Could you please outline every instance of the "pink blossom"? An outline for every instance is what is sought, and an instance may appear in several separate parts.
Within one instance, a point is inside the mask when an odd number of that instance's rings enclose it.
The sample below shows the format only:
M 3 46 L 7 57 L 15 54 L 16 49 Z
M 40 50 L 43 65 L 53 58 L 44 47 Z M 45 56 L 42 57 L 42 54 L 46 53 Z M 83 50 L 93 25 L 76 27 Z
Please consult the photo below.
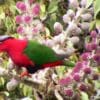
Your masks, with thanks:
M 16 20 L 17 25 L 18 24 L 22 23 L 22 17 L 19 15 L 17 15 L 15 20 Z
M 100 63 L 100 53 L 98 53 L 94 55 L 93 58 L 99 65 Z
M 92 71 L 90 67 L 85 67 L 83 70 L 85 74 L 91 74 L 91 70 Z
M 71 83 L 72 82 L 72 78 L 69 76 L 67 77 L 62 79 L 58 82 L 62 85 L 67 85 Z
M 28 0 L 31 5 L 34 1 L 35 3 L 35 0 Z
M 16 5 L 18 9 L 20 9 L 22 11 L 26 11 L 27 8 L 25 3 L 23 2 L 18 1 Z
M 24 18 L 23 18 L 25 23 L 30 23 L 32 18 L 33 17 L 26 15 L 28 16 L 24 16 Z
M 91 43 L 87 43 L 85 46 L 86 50 L 88 51 L 92 51 Z
M 20 27 L 17 27 L 17 33 L 23 33 L 24 32 L 24 28 L 22 26 L 18 26 Z
M 81 55 L 82 60 L 88 60 L 90 56 L 90 53 L 88 52 L 86 52 Z
M 33 34 L 39 33 L 38 32 L 38 31 L 37 27 L 34 27 L 32 30 Z
M 87 85 L 85 83 L 81 83 L 79 86 L 79 89 L 82 91 L 86 92 L 88 89 Z
M 74 93 L 73 90 L 74 89 L 68 88 L 65 90 L 65 94 L 69 97 L 72 97 Z
M 40 6 L 37 2 L 36 5 L 35 3 L 32 9 L 32 12 L 34 16 L 35 16 L 39 15 L 40 11 Z
M 97 32 L 96 31 L 92 31 L 91 33 L 90 31 L 90 35 L 92 38 L 96 38 L 97 34 Z
M 84 66 L 84 63 L 82 62 L 77 62 L 74 68 L 73 69 L 72 73 L 70 74 L 73 75 L 76 73 L 79 73 Z
M 73 79 L 78 82 L 80 82 L 81 79 L 80 74 L 76 73 L 73 75 Z

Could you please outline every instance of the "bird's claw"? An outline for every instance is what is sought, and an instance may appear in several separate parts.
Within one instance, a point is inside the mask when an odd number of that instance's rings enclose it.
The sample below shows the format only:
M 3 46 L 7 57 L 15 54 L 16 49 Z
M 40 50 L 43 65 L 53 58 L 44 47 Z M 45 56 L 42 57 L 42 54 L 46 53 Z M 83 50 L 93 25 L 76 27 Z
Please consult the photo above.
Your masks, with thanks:
M 26 76 L 31 77 L 31 75 L 27 72 L 29 71 L 25 71 L 20 74 L 20 78 L 22 78 Z

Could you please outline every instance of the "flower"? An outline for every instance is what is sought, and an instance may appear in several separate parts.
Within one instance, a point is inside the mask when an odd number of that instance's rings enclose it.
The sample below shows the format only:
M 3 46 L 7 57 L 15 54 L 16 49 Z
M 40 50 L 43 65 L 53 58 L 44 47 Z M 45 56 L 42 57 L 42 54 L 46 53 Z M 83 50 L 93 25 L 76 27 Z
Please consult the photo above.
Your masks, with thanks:
M 85 74 L 90 74 L 92 70 L 91 69 L 90 67 L 85 67 L 83 70 Z
M 30 23 L 32 18 L 31 16 L 27 15 L 28 16 L 24 16 L 24 22 L 26 23 Z
M 22 11 L 26 11 L 27 8 L 25 3 L 23 2 L 18 1 L 16 4 L 17 8 L 21 10 Z
M 72 97 L 74 93 L 72 88 L 68 88 L 64 91 L 65 93 L 68 97 Z
M 92 31 L 91 33 L 90 31 L 90 35 L 92 38 L 96 38 L 97 34 L 97 32 L 96 31 Z
M 66 13 L 64 16 L 63 14 L 63 22 L 65 23 L 69 23 L 71 20 L 70 15 L 69 17 Z
M 98 80 L 99 79 L 99 75 L 97 73 L 93 73 L 95 74 L 92 74 L 92 79 L 94 80 Z
M 86 43 L 85 47 L 87 51 L 92 51 L 92 48 L 91 43 Z
M 31 5 L 34 1 L 35 3 L 35 0 L 28 0 Z
M 63 30 L 63 25 L 62 27 L 61 23 L 57 22 L 55 22 L 54 26 L 54 30 L 55 30 L 57 34 L 62 32 Z
M 80 79 L 80 74 L 76 73 L 73 75 L 73 79 L 77 82 L 81 82 L 80 81 L 81 77 Z
M 17 33 L 23 33 L 24 32 L 24 28 L 22 26 L 18 26 L 17 29 Z
M 88 89 L 87 85 L 85 83 L 81 83 L 79 86 L 79 90 L 86 92 Z
M 22 23 L 22 16 L 18 15 L 17 15 L 15 20 L 16 20 L 17 25 L 18 24 Z
M 71 83 L 72 82 L 72 78 L 69 76 L 65 78 L 64 78 L 59 81 L 60 85 L 67 85 Z
M 100 54 L 98 53 L 94 55 L 93 58 L 99 65 L 100 63 Z
M 91 44 L 91 49 L 93 50 L 97 49 L 97 43 L 93 42 Z
M 82 60 L 88 60 L 90 56 L 90 53 L 88 52 L 86 52 L 81 55 Z
M 37 2 L 36 5 L 35 3 L 32 9 L 32 12 L 34 16 L 35 16 L 39 15 L 40 11 L 40 6 Z
M 18 86 L 19 82 L 19 81 L 14 78 L 13 78 L 9 81 L 11 82 L 8 82 L 6 86 L 8 91 L 12 91 L 13 90 Z
M 71 75 L 74 75 L 75 73 L 79 73 L 84 66 L 83 62 L 77 62 L 75 66 L 72 71 Z
M 88 13 L 84 14 L 82 14 L 81 17 L 83 21 L 91 21 L 92 19 L 92 15 Z

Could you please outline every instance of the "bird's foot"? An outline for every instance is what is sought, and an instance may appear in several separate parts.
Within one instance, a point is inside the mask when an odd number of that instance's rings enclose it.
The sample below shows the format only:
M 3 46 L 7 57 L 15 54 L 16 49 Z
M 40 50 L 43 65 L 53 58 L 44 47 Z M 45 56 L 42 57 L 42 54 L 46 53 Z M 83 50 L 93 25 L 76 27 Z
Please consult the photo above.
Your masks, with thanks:
M 22 78 L 26 76 L 28 77 L 32 77 L 31 76 L 28 72 L 29 71 L 25 71 L 20 74 L 20 78 Z

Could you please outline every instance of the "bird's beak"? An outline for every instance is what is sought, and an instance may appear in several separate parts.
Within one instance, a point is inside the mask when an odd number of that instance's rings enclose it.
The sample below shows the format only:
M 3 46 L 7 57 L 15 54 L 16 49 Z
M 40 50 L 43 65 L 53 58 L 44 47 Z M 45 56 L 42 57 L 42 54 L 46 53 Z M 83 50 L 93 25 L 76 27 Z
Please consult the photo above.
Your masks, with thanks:
M 1 36 L 0 37 L 0 42 L 1 42 L 11 37 L 7 35 L 3 35 Z

